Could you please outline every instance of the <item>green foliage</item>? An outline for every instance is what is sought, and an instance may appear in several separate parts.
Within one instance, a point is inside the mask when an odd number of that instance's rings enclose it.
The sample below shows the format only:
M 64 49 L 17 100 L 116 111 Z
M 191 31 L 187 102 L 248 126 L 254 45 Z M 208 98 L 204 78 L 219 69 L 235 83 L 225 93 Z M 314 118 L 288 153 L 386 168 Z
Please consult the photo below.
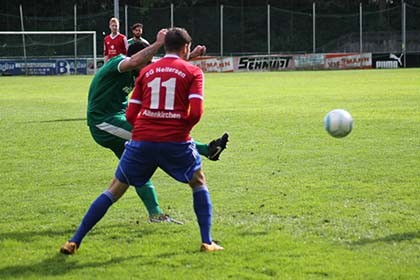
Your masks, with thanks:
M 420 82 L 418 69 L 404 70 L 326 71 L 229 74 L 206 74 L 205 115 L 193 132 L 194 139 L 207 142 L 228 130 L 232 138 L 218 163 L 204 160 L 203 164 L 214 205 L 213 238 L 220 241 L 227 250 L 213 254 L 198 253 L 200 242 L 189 188 L 175 181 L 159 170 L 153 178 L 162 207 L 170 215 L 185 222 L 183 226 L 171 224 L 148 224 L 146 211 L 132 189 L 113 206 L 102 221 L 89 233 L 75 256 L 58 255 L 59 248 L 75 231 L 89 205 L 106 187 L 112 177 L 117 161 L 111 152 L 99 146 L 91 138 L 85 123 L 86 95 L 91 77 L 1 77 L 0 100 L 1 153 L 0 270 L 0 279 L 302 279 L 419 279 L 420 223 L 418 189 L 420 182 Z M 341 139 L 331 138 L 323 129 L 323 118 L 328 111 L 336 108 L 348 109 L 354 120 L 354 129 L 348 137 Z

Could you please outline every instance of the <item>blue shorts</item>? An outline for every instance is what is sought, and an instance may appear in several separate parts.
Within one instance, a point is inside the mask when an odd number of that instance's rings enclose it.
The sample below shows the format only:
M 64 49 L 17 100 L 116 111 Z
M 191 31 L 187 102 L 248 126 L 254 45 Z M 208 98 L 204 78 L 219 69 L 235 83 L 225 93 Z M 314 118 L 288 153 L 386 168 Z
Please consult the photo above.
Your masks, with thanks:
M 139 187 L 144 185 L 152 176 L 155 171 L 159 167 L 169 175 L 178 181 L 188 183 L 192 178 L 194 173 L 201 168 L 201 158 L 197 150 L 193 141 L 180 143 L 169 142 L 141 142 L 130 140 L 126 145 L 125 150 L 120 161 L 117 169 L 115 175 L 118 180 L 129 185 Z

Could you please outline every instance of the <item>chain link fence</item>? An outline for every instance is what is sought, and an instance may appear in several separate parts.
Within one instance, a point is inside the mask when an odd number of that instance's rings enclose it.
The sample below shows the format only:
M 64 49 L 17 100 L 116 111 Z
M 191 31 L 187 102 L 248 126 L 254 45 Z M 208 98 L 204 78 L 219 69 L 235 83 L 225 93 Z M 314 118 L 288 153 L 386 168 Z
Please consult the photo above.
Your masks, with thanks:
M 363 7 L 353 11 L 339 11 L 332 14 L 327 10 L 313 4 L 300 11 L 288 10 L 269 6 L 247 7 L 222 6 L 202 7 L 179 7 L 169 6 L 165 8 L 145 8 L 134 6 L 120 6 L 120 32 L 131 38 L 130 26 L 138 21 L 144 24 L 144 37 L 152 43 L 159 29 L 172 26 L 181 26 L 188 30 L 196 44 L 205 44 L 210 55 L 223 56 L 249 54 L 298 53 L 398 52 L 420 52 L 420 7 L 407 4 L 383 10 L 369 10 Z M 0 31 L 97 31 L 97 52 L 100 57 L 103 51 L 103 37 L 109 33 L 108 22 L 113 15 L 113 10 L 109 9 L 92 14 L 86 14 L 75 5 L 74 9 L 62 10 L 60 15 L 53 17 L 26 16 L 25 9 L 16 4 L 16 9 L 10 9 L 5 13 L 0 13 Z M 90 56 L 92 52 L 92 36 L 68 35 L 64 36 L 54 35 L 0 35 L 0 57 L 23 57 L 23 42 L 25 42 L 28 57 L 74 56 Z

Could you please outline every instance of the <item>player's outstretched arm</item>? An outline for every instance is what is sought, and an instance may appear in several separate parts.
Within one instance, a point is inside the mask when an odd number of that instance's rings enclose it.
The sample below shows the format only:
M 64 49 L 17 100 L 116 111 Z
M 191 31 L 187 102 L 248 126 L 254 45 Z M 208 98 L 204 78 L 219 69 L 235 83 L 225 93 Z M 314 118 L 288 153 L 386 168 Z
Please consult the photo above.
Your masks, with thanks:
M 198 123 L 201 118 L 203 114 L 203 103 L 201 99 L 194 98 L 190 100 L 190 110 L 187 119 L 189 125 L 192 130 L 192 127 Z
M 128 107 L 126 111 L 126 120 L 134 127 L 137 116 L 141 109 L 141 93 L 140 88 L 142 87 L 136 84 L 136 86 L 132 95 L 129 102 Z
M 152 60 L 153 57 L 157 52 L 164 44 L 165 36 L 167 32 L 167 29 L 163 29 L 158 32 L 156 37 L 156 41 L 152 44 L 146 48 L 135 54 L 129 59 L 124 60 L 119 67 L 120 72 L 125 72 L 130 71 L 141 68 L 148 64 L 148 62 Z
M 196 57 L 205 55 L 206 51 L 206 47 L 202 45 L 197 45 L 190 54 L 190 57 L 189 58 L 191 59 Z

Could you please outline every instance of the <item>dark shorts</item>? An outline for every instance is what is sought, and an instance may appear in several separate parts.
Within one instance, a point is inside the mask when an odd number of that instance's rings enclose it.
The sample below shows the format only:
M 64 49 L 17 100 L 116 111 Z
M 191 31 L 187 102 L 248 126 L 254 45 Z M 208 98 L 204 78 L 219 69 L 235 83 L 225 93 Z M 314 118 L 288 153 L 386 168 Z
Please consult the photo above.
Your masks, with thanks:
M 159 142 L 140 142 L 131 140 L 127 143 L 123 154 L 115 174 L 118 180 L 124 183 L 138 187 L 144 185 L 151 177 L 158 167 L 159 167 L 169 175 L 180 182 L 187 183 L 191 180 L 195 172 L 201 168 L 201 158 L 195 146 L 194 142 L 175 143 Z

